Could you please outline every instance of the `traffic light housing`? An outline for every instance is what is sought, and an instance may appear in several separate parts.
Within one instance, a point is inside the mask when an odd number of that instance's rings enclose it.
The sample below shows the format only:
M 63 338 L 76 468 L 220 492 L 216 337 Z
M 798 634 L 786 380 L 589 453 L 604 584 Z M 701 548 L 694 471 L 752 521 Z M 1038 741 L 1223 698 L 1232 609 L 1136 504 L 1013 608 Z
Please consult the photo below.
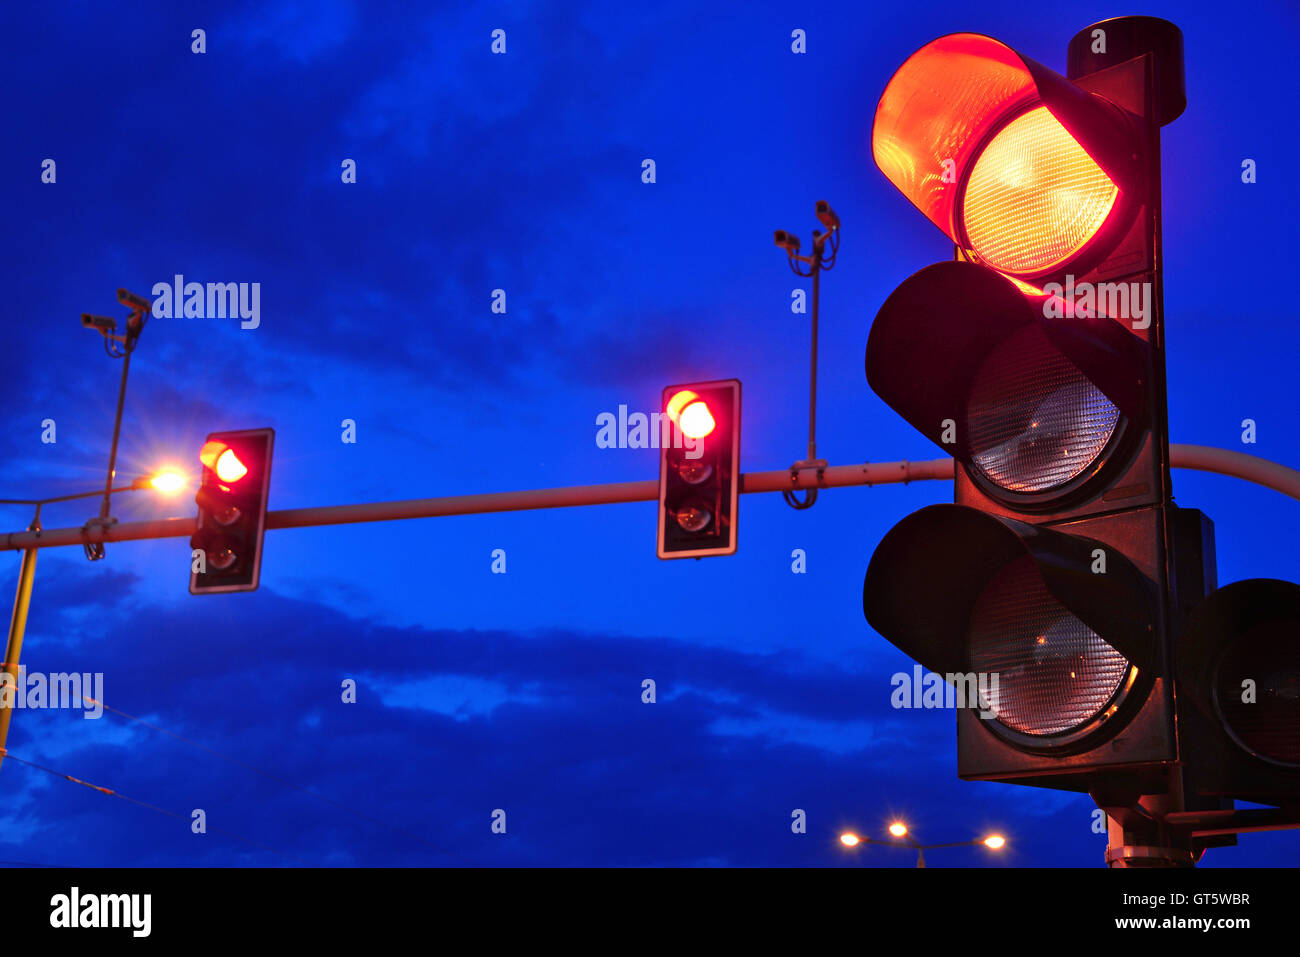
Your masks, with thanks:
M 1203 756 L 1195 784 L 1201 791 L 1266 804 L 1300 805 L 1300 585 L 1274 579 L 1252 579 L 1233 583 L 1212 593 L 1192 611 L 1177 662 L 1181 725 L 1199 741 Z
M 870 387 L 910 424 L 956 460 L 954 504 L 921 509 L 888 532 L 871 559 L 863 589 L 864 616 L 881 635 L 947 681 L 985 690 L 957 714 L 960 777 L 1089 792 L 1125 829 L 1151 819 L 1135 809 L 1146 795 L 1163 795 L 1180 811 L 1221 813 L 1234 797 L 1289 806 L 1300 799 L 1300 586 L 1262 580 L 1217 589 L 1213 524 L 1197 510 L 1175 507 L 1170 488 L 1161 263 L 1160 128 L 1184 110 L 1181 33 L 1165 20 L 1129 16 L 1089 26 L 1070 42 L 1066 78 L 988 37 L 961 33 L 937 39 L 908 58 L 885 87 L 873 121 L 872 152 L 881 172 L 954 243 L 954 260 L 920 269 L 886 300 L 872 324 L 864 365 Z M 1187 845 L 1192 851 L 1234 840 L 1220 833 Z M 1240 700 L 1246 681 L 1255 702 Z
M 199 453 L 203 476 L 194 500 L 199 507 L 196 530 L 190 541 L 194 556 L 189 591 L 193 594 L 251 591 L 258 587 L 274 436 L 274 429 L 264 429 L 210 433 Z
M 666 387 L 662 395 L 661 410 L 657 419 L 660 432 L 660 459 L 657 555 L 663 559 L 735 554 L 737 546 L 738 499 L 740 488 L 739 462 L 741 383 L 732 379 Z
M 886 301 L 873 322 L 866 355 L 866 375 L 874 391 L 941 450 L 958 460 L 955 502 L 1032 522 L 1057 522 L 1134 505 L 1168 502 L 1168 475 L 1162 394 L 1154 387 L 1157 358 L 1152 343 L 1109 315 L 1060 317 L 1067 307 L 1063 297 L 1024 289 L 1009 278 L 987 267 L 961 260 L 930 265 L 904 282 Z

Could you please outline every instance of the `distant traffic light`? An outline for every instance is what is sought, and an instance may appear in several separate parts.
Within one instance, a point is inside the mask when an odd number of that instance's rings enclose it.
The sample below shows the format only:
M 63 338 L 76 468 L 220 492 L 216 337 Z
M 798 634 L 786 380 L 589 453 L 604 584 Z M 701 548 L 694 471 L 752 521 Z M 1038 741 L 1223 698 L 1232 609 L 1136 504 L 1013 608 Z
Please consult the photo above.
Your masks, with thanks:
M 254 590 L 258 587 L 274 434 L 272 429 L 211 433 L 199 453 L 203 474 L 195 500 L 199 507 L 197 529 L 190 543 L 195 553 L 189 592 L 197 594 Z
M 661 408 L 659 503 L 657 553 L 663 559 L 733 554 L 737 547 L 741 383 L 735 379 L 667 387 L 663 393 Z

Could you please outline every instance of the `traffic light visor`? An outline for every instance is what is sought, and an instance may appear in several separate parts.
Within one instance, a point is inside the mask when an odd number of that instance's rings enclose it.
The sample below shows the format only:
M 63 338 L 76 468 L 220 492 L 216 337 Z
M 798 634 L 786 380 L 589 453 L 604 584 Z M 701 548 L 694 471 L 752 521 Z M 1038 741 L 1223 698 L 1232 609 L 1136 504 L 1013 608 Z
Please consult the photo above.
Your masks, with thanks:
M 1002 676 L 1000 711 L 1007 713 L 1008 726 L 1025 734 L 1050 734 L 1074 727 L 1103 707 L 1125 678 L 1129 665 L 1146 670 L 1152 659 L 1152 635 L 1156 612 L 1150 581 L 1121 554 L 1094 541 L 958 505 L 934 505 L 908 516 L 887 534 L 873 555 L 864 581 L 863 614 L 874 629 L 910 657 L 935 673 L 999 672 Z M 1093 573 L 1098 548 L 1106 552 L 1107 574 Z
M 1127 185 L 1136 182 L 1133 134 L 1121 110 L 992 38 L 975 34 L 954 34 L 937 39 L 913 54 L 892 77 L 880 99 L 873 122 L 872 151 L 877 166 L 912 203 L 953 240 L 993 268 L 1022 277 L 1046 275 L 1082 251 L 1111 218 Z
M 1129 424 L 1144 420 L 1143 387 L 1149 346 L 1120 323 L 1106 316 L 1048 318 L 1050 297 L 985 267 L 957 260 L 931 265 L 910 277 L 887 299 L 872 323 L 866 354 L 866 376 L 874 392 L 941 449 L 959 459 L 999 490 L 1019 494 L 1055 494 L 1071 483 L 1087 481 L 1106 462 Z

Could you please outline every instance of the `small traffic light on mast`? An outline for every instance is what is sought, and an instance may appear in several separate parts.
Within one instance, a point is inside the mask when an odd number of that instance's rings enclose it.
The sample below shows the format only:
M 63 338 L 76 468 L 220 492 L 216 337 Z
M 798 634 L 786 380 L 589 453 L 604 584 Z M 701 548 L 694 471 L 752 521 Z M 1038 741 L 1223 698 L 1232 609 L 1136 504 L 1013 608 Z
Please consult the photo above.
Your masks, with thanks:
M 666 387 L 663 393 L 659 417 L 660 461 L 657 554 L 662 559 L 734 554 L 737 547 L 741 383 L 733 379 Z
M 255 590 L 258 586 L 274 435 L 273 428 L 211 433 L 200 450 L 202 475 L 195 501 L 199 507 L 196 531 L 189 542 L 194 552 L 190 589 L 191 595 Z

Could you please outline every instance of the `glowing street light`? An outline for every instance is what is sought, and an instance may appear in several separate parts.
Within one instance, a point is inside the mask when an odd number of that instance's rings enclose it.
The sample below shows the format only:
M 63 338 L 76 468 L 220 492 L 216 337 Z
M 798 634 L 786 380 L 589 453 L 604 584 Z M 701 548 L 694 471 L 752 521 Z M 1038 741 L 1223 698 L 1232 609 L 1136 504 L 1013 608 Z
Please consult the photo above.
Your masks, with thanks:
M 187 485 L 187 479 L 185 475 L 176 470 L 170 469 L 163 469 L 148 479 L 149 484 L 156 490 L 166 493 L 173 493 L 179 491 Z
M 929 845 L 920 845 L 911 837 L 907 825 L 899 820 L 894 820 L 888 827 L 888 833 L 896 840 L 877 840 L 867 837 L 862 837 L 851 831 L 841 833 L 839 842 L 847 848 L 855 848 L 863 844 L 910 848 L 917 851 L 917 868 L 925 868 L 924 851 L 942 848 L 969 846 L 983 846 L 995 851 L 1000 850 L 1006 846 L 1006 838 L 999 834 L 990 834 L 980 839 Z
M 188 476 L 179 469 L 169 466 L 165 466 L 152 473 L 136 477 L 128 487 L 113 491 L 138 490 L 153 490 L 168 494 L 176 492 L 184 488 L 188 483 Z

